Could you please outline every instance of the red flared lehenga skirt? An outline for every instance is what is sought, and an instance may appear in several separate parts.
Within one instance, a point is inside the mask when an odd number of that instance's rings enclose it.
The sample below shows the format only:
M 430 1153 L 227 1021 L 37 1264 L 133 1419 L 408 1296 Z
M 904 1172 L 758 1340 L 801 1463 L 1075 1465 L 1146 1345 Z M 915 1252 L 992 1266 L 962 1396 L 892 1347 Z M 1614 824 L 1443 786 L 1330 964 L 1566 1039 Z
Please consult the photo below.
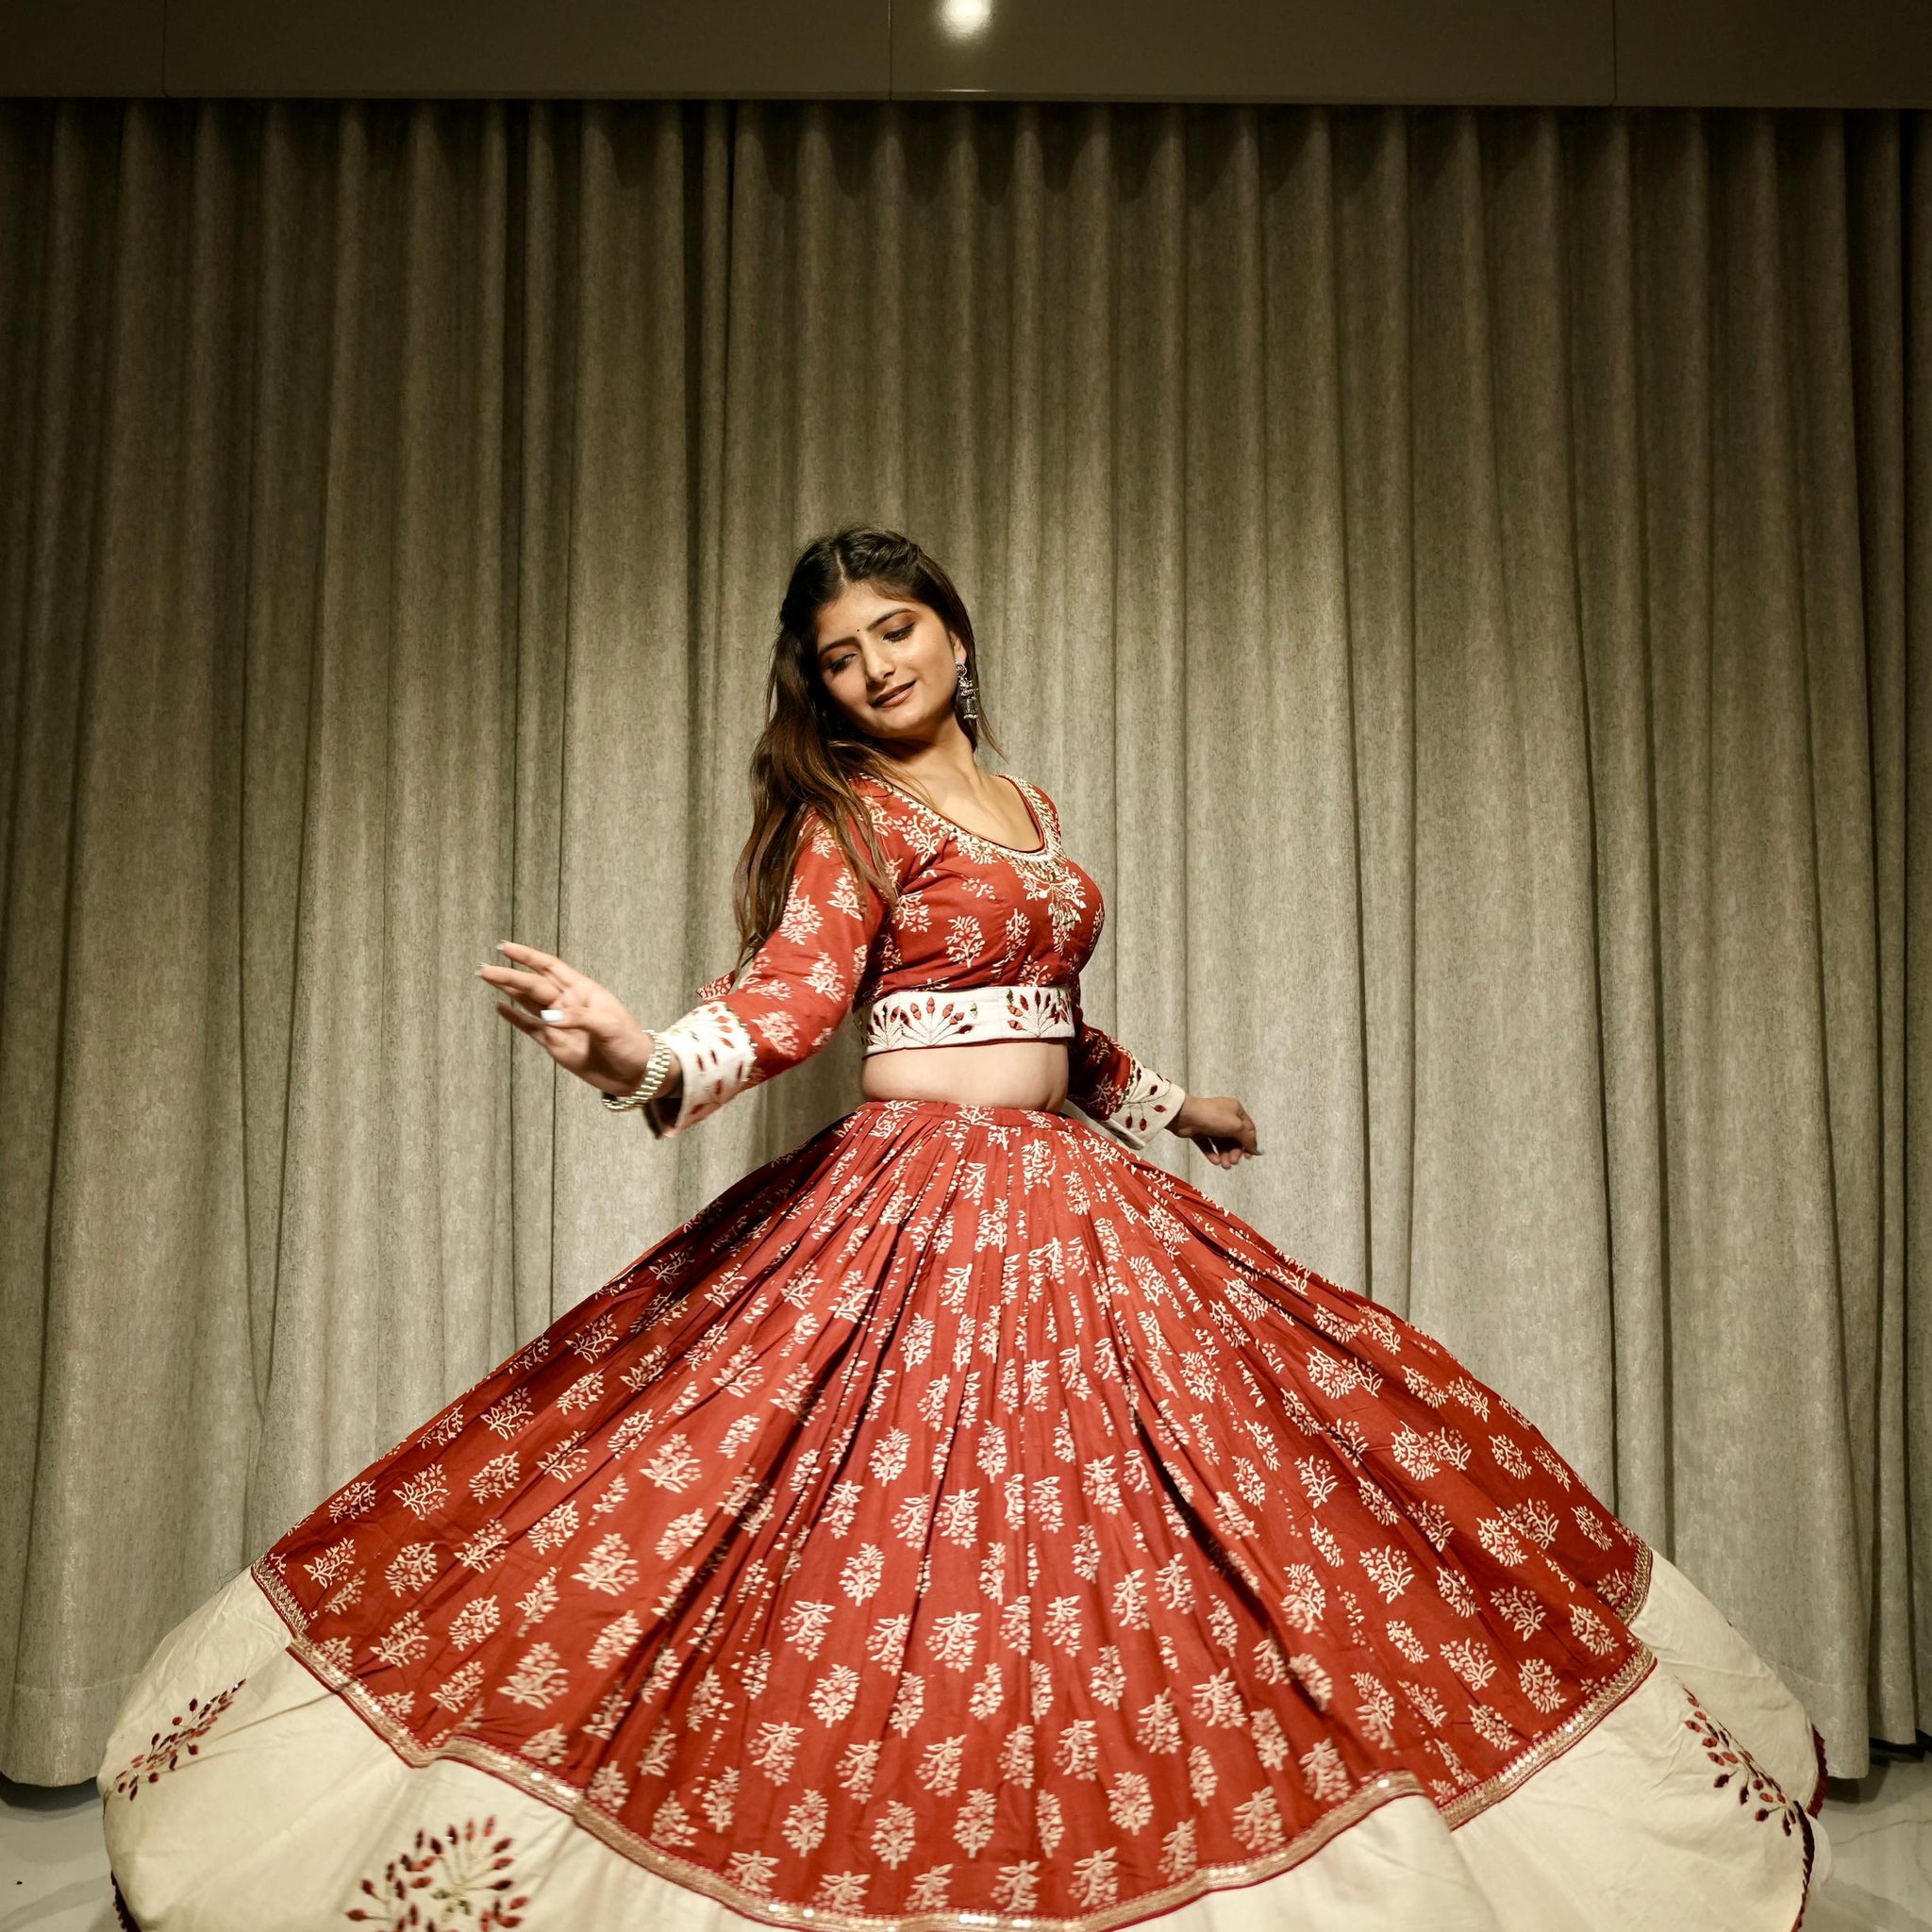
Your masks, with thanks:
M 747 1175 L 317 1509 L 165 1641 L 126 1704 L 102 1774 L 110 1856 L 131 1922 L 153 1932 L 260 1932 L 333 1924 L 573 1932 L 778 1925 L 1111 1927 L 1159 1918 L 1199 1927 L 1790 1928 L 1822 1872 L 1821 1769 L 1805 1712 L 1709 1602 L 1598 1503 L 1529 1422 L 1420 1331 L 1297 1264 L 1199 1191 L 1060 1114 L 938 1102 L 872 1101 Z

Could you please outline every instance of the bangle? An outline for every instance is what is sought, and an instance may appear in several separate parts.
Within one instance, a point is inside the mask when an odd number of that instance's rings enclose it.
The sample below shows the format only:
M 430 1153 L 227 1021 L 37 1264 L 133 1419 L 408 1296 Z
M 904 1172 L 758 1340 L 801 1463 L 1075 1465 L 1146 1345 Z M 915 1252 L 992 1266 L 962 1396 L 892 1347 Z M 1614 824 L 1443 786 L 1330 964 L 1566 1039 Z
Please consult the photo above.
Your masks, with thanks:
M 603 1095 L 604 1106 L 613 1111 L 624 1111 L 643 1106 L 654 1099 L 666 1083 L 676 1058 L 667 1040 L 660 1033 L 654 1036 L 654 1044 L 643 1077 L 637 1089 L 625 1095 Z

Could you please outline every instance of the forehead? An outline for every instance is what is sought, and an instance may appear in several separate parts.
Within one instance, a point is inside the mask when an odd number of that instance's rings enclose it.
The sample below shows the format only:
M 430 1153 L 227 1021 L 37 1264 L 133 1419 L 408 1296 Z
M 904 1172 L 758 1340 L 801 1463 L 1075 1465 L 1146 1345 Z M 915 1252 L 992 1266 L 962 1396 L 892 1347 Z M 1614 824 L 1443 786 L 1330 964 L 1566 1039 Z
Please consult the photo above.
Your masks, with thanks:
M 849 640 L 861 630 L 874 627 L 893 611 L 922 611 L 926 608 L 916 600 L 897 594 L 887 588 L 865 584 L 848 585 L 818 612 L 816 637 L 820 645 Z

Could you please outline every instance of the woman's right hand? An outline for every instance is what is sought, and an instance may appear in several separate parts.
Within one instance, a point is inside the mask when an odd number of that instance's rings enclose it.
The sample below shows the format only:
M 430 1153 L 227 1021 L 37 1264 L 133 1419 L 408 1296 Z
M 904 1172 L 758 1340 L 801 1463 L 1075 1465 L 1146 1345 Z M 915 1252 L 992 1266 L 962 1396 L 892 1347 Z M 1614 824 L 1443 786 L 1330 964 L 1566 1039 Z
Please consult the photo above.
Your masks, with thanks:
M 477 974 L 505 996 L 495 1010 L 510 1024 L 537 1041 L 558 1066 L 608 1094 L 633 1092 L 643 1079 L 655 1041 L 651 1033 L 640 1027 L 614 994 L 558 958 L 521 943 L 505 941 L 498 948 L 515 964 L 479 966 Z

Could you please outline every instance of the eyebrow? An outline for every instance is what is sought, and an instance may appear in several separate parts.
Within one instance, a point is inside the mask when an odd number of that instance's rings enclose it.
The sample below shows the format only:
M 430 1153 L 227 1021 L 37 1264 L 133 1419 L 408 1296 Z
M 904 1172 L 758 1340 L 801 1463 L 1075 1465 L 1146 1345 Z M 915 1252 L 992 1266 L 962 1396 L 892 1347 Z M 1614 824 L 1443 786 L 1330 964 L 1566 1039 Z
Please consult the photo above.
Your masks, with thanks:
M 897 607 L 883 614 L 862 628 L 874 631 L 897 616 L 910 614 L 909 607 Z M 819 647 L 818 654 L 820 658 L 832 649 L 856 642 L 857 639 L 855 635 L 824 642 Z

